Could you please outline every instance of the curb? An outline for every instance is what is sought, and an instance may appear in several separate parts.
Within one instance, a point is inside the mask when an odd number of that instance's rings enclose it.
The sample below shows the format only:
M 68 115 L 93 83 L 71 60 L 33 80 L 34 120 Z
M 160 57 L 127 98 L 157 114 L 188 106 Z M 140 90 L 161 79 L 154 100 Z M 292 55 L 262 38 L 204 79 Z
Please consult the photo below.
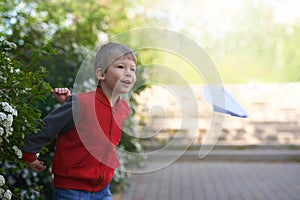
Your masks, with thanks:
M 177 161 L 187 161 L 191 162 L 208 161 L 230 161 L 253 162 L 300 162 L 300 150 L 289 150 L 283 149 L 279 150 L 269 149 L 250 149 L 252 150 L 246 149 L 248 150 L 212 150 L 208 155 L 203 158 L 199 158 L 199 150 L 189 150 L 184 153 L 181 157 L 179 157 Z M 154 156 L 156 157 L 151 157 L 151 162 L 159 162 L 163 160 L 167 160 L 166 157 L 176 157 L 176 155 L 180 155 L 182 152 L 174 150 L 169 151 L 164 151 L 160 154 Z

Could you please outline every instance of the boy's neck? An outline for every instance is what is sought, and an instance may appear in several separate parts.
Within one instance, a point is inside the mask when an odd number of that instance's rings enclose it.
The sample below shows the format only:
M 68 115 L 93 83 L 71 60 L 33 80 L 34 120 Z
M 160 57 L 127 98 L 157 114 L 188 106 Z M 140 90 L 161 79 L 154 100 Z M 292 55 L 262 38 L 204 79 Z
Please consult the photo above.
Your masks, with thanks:
M 111 106 L 115 106 L 119 100 L 120 96 L 121 95 L 113 95 L 112 91 L 106 89 L 100 86 L 101 89 L 106 97 L 110 103 Z

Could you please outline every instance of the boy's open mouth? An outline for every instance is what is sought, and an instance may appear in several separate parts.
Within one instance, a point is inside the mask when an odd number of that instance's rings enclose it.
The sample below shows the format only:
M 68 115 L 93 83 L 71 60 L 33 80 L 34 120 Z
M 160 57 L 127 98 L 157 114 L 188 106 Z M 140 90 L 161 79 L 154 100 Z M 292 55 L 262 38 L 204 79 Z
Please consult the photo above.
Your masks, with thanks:
M 122 83 L 130 85 L 131 83 L 131 81 L 129 80 L 121 80 Z

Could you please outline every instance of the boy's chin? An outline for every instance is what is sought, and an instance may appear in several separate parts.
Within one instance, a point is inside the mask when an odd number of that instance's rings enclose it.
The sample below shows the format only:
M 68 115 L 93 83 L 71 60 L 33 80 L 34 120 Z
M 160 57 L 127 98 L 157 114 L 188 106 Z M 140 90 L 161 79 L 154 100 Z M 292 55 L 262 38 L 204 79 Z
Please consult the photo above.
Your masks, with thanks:
M 128 94 L 129 92 L 132 88 L 125 88 L 127 89 L 123 88 L 121 89 L 120 89 L 117 91 L 116 92 L 117 96 L 118 95 Z

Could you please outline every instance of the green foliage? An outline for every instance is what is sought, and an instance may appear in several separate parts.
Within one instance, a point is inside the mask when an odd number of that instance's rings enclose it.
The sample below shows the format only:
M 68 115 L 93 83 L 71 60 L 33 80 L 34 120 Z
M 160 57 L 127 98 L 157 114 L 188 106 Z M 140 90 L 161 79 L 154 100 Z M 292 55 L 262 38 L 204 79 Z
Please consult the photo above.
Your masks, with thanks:
M 251 1 L 245 0 L 243 4 L 242 13 L 238 18 L 233 20 L 234 28 L 229 32 L 223 34 L 221 40 L 215 40 L 215 46 L 208 50 L 213 56 L 222 77 L 225 82 L 293 82 L 300 81 L 299 73 L 296 72 L 300 70 L 299 52 L 296 47 L 300 40 L 299 24 L 292 24 L 276 23 L 275 17 L 264 4 L 265 0 L 258 3 Z M 210 38 L 209 41 L 214 41 Z
M 37 132 L 42 125 L 41 117 L 41 113 L 37 108 L 37 102 L 45 100 L 45 94 L 49 93 L 50 85 L 44 80 L 47 75 L 45 70 L 40 64 L 40 59 L 44 57 L 47 53 L 45 49 L 35 50 L 30 52 L 26 52 L 16 54 L 16 44 L 3 40 L 0 43 L 0 89 L 0 111 L 1 117 L 0 122 L 0 148 L 1 154 L 0 163 L 1 167 L 0 172 L 5 179 L 10 179 L 10 182 L 7 181 L 3 188 L 12 190 L 14 198 L 20 197 L 20 189 L 15 188 L 16 176 L 13 174 L 20 174 L 22 169 L 26 167 L 20 160 L 22 156 L 21 149 L 23 146 L 23 140 L 25 136 L 33 132 Z M 37 186 L 35 182 L 30 185 L 22 185 L 23 196 L 24 198 L 29 194 L 25 191 L 35 191 Z M 28 172 L 28 177 L 33 177 L 32 173 Z
M 212 59 L 224 82 L 295 82 L 300 81 L 299 75 L 300 65 L 298 45 L 300 41 L 300 17 L 293 12 L 288 14 L 284 14 L 293 4 L 288 1 L 276 1 L 260 0 L 256 1 L 250 0 L 243 0 L 229 3 L 221 2 L 214 0 L 209 1 L 205 0 L 199 1 L 193 1 L 188 4 L 178 1 L 173 9 L 164 1 L 160 1 L 156 4 L 167 7 L 164 18 L 169 19 L 172 28 L 186 34 L 201 45 Z M 179 6 L 183 10 L 189 10 L 191 14 L 186 17 L 176 10 Z

